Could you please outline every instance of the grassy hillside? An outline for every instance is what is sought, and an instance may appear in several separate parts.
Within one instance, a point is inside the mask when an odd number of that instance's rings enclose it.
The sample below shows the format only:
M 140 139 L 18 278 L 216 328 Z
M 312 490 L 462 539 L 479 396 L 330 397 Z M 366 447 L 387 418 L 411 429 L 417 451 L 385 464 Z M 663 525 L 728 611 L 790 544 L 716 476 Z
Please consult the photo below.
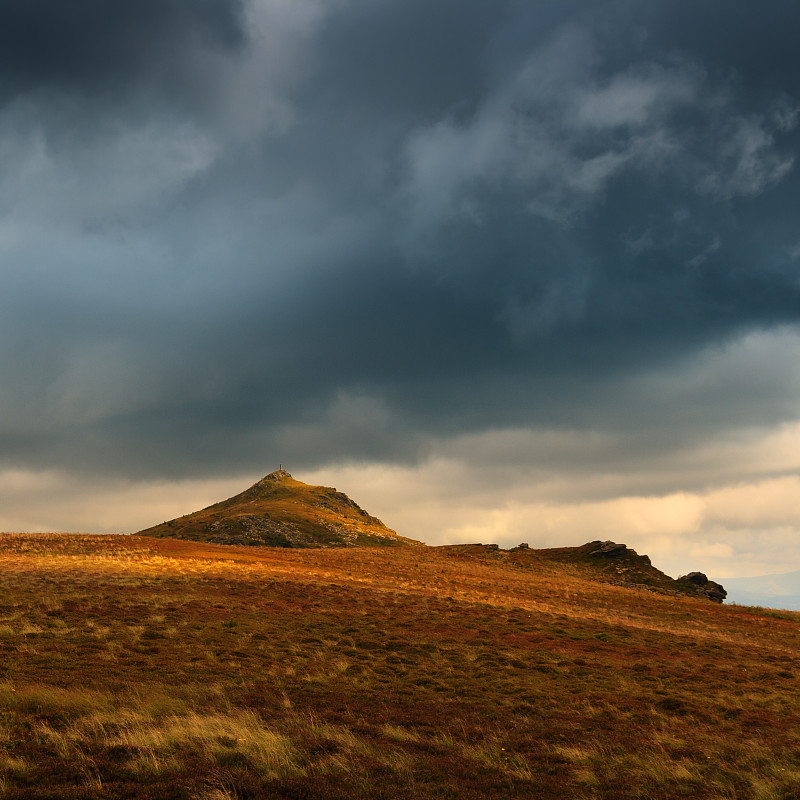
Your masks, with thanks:
M 386 798 L 553 798 L 772 800 L 800 797 L 800 614 L 730 606 L 592 579 L 585 565 L 531 557 L 524 564 L 482 548 L 369 548 L 293 549 L 237 547 L 131 536 L 1 535 L 0 545 L 0 796 L 6 800 L 122 798 L 222 800 L 237 798 Z
M 309 485 L 295 479 L 285 470 L 280 469 L 273 472 L 243 492 L 200 511 L 139 531 L 141 535 L 175 538 L 222 544 L 291 547 L 395 546 L 420 543 L 397 535 L 379 519 L 370 515 L 346 495 L 333 488 Z

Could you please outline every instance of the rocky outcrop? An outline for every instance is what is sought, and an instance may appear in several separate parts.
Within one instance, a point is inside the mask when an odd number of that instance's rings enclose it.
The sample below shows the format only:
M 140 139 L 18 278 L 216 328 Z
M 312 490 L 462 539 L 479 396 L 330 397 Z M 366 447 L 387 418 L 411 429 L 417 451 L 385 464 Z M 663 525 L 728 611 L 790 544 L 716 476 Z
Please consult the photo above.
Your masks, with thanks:
M 697 593 L 717 603 L 722 603 L 727 596 L 727 592 L 721 584 L 710 580 L 704 573 L 695 571 L 683 576 L 677 578 L 678 582 L 692 586 Z
M 703 573 L 693 573 L 676 580 L 657 569 L 647 555 L 640 555 L 633 549 L 619 542 L 594 540 L 578 547 L 556 548 L 529 551 L 539 558 L 571 564 L 588 570 L 596 579 L 641 589 L 680 596 L 701 597 L 720 604 L 728 594 L 721 585 L 709 580 Z M 524 557 L 517 547 L 510 551 L 518 559 Z
M 589 555 L 614 559 L 627 557 L 639 559 L 643 563 L 651 564 L 649 557 L 645 555 L 640 555 L 634 550 L 628 547 L 624 544 L 616 543 L 610 540 L 603 542 L 597 541 L 589 544 Z
M 597 543 L 599 546 L 590 551 L 589 555 L 595 556 L 616 557 L 624 555 L 628 549 L 626 545 L 613 542 L 614 541 L 606 541 L 601 543 Z

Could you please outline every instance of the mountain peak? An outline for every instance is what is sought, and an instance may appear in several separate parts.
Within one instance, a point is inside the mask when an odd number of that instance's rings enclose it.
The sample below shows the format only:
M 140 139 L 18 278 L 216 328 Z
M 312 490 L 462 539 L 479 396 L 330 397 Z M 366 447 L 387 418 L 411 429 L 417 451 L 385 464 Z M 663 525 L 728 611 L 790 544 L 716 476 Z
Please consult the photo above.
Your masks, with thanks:
M 270 473 L 260 480 L 258 483 L 271 482 L 280 482 L 288 479 L 293 480 L 293 476 L 287 471 L 283 469 L 282 466 L 278 469 Z
M 254 484 L 242 494 L 249 495 L 255 494 L 260 495 L 266 493 L 272 494 L 276 491 L 293 487 L 302 487 L 307 485 L 295 479 L 288 471 L 284 470 L 282 467 L 268 474 Z
M 297 547 L 395 546 L 421 543 L 402 537 L 367 512 L 345 494 L 330 487 L 312 486 L 297 480 L 281 466 L 241 493 L 199 511 L 140 532 L 149 536 L 189 539 L 221 544 Z

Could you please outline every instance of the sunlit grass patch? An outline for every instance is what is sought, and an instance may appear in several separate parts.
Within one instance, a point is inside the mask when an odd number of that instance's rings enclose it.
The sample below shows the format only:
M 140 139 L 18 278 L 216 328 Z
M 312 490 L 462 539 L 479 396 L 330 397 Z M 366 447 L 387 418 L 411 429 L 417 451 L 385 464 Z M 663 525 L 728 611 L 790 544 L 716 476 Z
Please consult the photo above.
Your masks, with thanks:
M 174 753 L 160 753 L 151 748 L 142 748 L 141 750 L 135 751 L 125 764 L 132 778 L 145 782 L 160 778 L 167 780 L 181 772 L 181 761 Z
M 22 714 L 28 714 L 35 717 L 63 722 L 82 717 L 101 709 L 110 709 L 113 704 L 111 696 L 107 693 L 78 688 L 67 689 L 43 685 L 39 686 L 22 685 L 18 688 L 10 687 L 0 687 L 0 707 L 4 706 Z
M 319 722 L 315 717 L 311 716 L 308 722 L 302 721 L 296 730 L 302 730 L 315 739 L 336 747 L 327 749 L 331 752 L 341 752 L 351 755 L 355 753 L 360 754 L 371 754 L 374 750 L 373 746 L 357 735 L 351 730 L 343 726 Z
M 9 781 L 17 781 L 25 778 L 31 773 L 32 765 L 28 760 L 5 753 L 0 753 L 0 788 L 4 788 L 4 784 L 8 784 Z
M 501 738 L 489 736 L 477 742 L 460 745 L 460 751 L 463 757 L 486 767 L 500 771 L 505 774 L 518 780 L 530 780 L 533 775 L 530 764 L 524 754 L 518 753 Z
M 157 722 L 143 718 L 130 720 L 126 725 L 105 731 L 104 739 L 112 746 L 125 746 L 137 752 L 135 763 L 138 770 L 150 767 L 159 771 L 190 753 L 218 766 L 246 765 L 256 769 L 263 775 L 277 777 L 287 774 L 301 774 L 297 752 L 289 738 L 266 727 L 256 714 L 245 711 L 235 711 L 228 714 L 204 714 L 192 713 L 181 716 L 169 716 Z
M 585 746 L 581 747 L 573 746 L 558 746 L 553 749 L 554 753 L 572 764 L 581 765 L 587 764 L 593 761 L 597 756 L 598 750 L 598 746 L 589 747 Z
M 390 738 L 400 742 L 420 742 L 420 735 L 413 730 L 409 730 L 400 726 L 391 724 L 386 724 L 381 727 L 381 733 Z
M 46 722 L 38 721 L 31 726 L 32 737 L 35 742 L 46 745 L 57 753 L 62 758 L 73 762 L 84 758 L 81 746 L 83 742 L 83 737 L 69 728 L 57 728 Z
M 197 800 L 237 800 L 237 794 L 235 791 L 227 789 L 222 786 L 215 787 L 204 790 L 198 796 Z

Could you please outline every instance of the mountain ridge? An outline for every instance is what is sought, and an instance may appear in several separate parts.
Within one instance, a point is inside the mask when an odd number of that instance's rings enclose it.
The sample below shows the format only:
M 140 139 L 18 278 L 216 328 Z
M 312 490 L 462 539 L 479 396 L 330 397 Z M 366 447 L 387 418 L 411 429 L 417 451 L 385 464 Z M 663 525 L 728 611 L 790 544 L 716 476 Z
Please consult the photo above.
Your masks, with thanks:
M 311 548 L 427 546 L 422 542 L 399 535 L 345 494 L 332 487 L 312 486 L 296 479 L 281 466 L 238 494 L 197 511 L 137 532 L 141 536 L 189 540 L 212 545 Z M 505 551 L 496 544 L 445 545 L 441 548 L 455 557 L 487 557 L 507 561 L 515 567 L 529 569 L 548 561 L 561 563 L 592 580 L 677 595 L 700 596 L 721 604 L 728 593 L 722 586 L 696 571 L 675 580 L 654 567 L 647 555 L 641 555 L 624 544 L 597 540 L 575 547 L 535 549 L 524 543 Z

